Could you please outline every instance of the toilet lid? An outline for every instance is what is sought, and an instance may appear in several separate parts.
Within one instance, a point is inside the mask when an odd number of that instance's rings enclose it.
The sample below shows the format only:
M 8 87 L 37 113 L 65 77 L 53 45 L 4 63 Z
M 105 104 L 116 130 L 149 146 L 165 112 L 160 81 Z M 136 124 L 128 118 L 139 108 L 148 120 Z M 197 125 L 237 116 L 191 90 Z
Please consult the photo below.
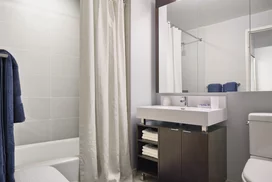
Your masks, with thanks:
M 50 166 L 44 166 L 40 167 L 36 167 L 24 169 L 19 170 L 15 172 L 15 181 L 18 182 L 69 182 L 58 170 Z
M 243 174 L 244 177 L 247 181 L 252 182 L 271 182 L 272 176 L 272 161 L 268 161 L 259 159 L 255 159 L 251 158 L 252 159 L 249 159 L 244 169 Z

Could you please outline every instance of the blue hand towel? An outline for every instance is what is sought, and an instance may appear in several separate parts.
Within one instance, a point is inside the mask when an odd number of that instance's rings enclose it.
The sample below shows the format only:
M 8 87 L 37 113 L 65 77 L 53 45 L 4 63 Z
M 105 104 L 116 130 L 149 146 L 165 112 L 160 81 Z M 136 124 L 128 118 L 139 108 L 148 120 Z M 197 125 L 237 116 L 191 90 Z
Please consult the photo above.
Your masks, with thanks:
M 208 87 L 208 92 L 222 92 L 222 85 L 220 84 L 209 84 Z
M 238 83 L 236 82 L 229 82 L 223 85 L 223 92 L 237 92 L 238 90 Z

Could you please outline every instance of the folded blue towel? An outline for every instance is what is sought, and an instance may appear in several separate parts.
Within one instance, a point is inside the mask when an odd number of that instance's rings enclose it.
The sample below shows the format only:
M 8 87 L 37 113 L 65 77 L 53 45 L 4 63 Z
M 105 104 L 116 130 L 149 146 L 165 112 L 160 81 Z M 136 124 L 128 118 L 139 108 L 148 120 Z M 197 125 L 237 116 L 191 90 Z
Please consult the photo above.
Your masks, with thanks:
M 237 92 L 238 90 L 238 83 L 236 82 L 229 82 L 223 85 L 223 92 Z
M 222 85 L 220 84 L 209 84 L 208 87 L 208 92 L 222 92 Z

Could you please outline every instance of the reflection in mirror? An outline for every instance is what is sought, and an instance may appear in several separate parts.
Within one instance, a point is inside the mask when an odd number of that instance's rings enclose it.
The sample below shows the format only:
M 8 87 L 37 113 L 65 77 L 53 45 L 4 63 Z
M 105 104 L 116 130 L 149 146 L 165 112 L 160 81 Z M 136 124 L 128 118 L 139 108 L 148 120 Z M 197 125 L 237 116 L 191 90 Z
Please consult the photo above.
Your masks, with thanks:
M 271 69 L 272 67 L 272 25 L 269 29 L 269 27 L 262 29 L 256 29 L 250 33 L 251 41 L 251 47 L 250 68 L 251 66 L 250 73 L 250 90 L 253 91 L 271 91 L 272 89 L 272 81 L 271 83 L 272 73 Z
M 187 92 L 191 93 L 200 92 L 213 92 L 246 91 L 246 57 L 245 49 L 246 39 L 246 32 L 250 29 L 249 6 L 249 0 L 181 0 L 159 8 L 159 75 L 159 93 L 176 93 Z
M 251 13 L 252 11 L 251 20 L 251 29 L 248 33 L 250 39 L 247 43 L 250 48 L 250 53 L 249 55 L 246 69 L 247 73 L 247 91 L 272 91 L 272 81 L 271 83 L 272 74 L 271 70 L 272 66 L 272 10 L 272 0 L 251 0 Z

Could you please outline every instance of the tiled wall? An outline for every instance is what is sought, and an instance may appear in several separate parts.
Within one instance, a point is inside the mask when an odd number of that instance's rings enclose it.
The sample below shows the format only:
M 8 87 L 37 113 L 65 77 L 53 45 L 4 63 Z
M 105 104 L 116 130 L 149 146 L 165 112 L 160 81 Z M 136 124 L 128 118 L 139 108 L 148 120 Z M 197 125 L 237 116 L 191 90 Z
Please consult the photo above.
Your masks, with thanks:
M 20 145 L 70 138 L 78 136 L 78 119 L 79 113 L 78 109 L 79 95 L 78 85 L 79 83 L 79 68 L 80 64 L 79 57 L 79 4 L 79 0 L 0 0 L 0 49 L 5 49 L 11 52 L 16 59 L 19 65 L 23 100 L 27 119 L 25 123 L 15 125 L 15 139 L 16 145 Z

